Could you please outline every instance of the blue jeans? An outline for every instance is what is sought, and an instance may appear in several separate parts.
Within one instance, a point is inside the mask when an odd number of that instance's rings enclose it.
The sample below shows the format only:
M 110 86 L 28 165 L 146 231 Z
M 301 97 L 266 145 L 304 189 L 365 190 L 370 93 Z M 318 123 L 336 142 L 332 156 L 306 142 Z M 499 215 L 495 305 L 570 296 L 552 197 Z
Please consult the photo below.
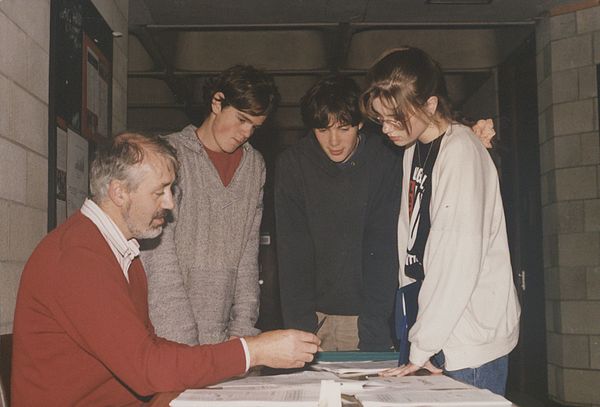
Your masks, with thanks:
M 486 363 L 479 367 L 475 368 L 468 368 L 452 371 L 445 370 L 445 358 L 443 352 L 441 351 L 433 357 L 433 363 L 439 367 L 444 369 L 444 374 L 454 379 L 473 386 L 484 389 L 488 389 L 494 393 L 504 396 L 505 394 L 508 371 L 508 354 Z

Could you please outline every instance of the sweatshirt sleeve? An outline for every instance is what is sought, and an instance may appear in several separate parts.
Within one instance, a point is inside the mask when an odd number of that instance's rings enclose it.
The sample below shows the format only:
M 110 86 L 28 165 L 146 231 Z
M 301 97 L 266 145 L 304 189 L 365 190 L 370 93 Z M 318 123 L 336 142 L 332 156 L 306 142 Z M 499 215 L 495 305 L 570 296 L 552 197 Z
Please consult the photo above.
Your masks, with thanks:
M 453 139 L 447 140 L 446 151 L 440 150 L 440 155 L 434 167 L 432 197 L 430 207 L 431 227 L 424 255 L 425 278 L 419 296 L 419 310 L 416 322 L 410 332 L 409 339 L 411 343 L 410 361 L 414 364 L 421 366 L 433 355 L 442 349 L 465 310 L 475 287 L 480 272 L 485 245 L 484 230 L 485 225 L 484 212 L 490 182 L 494 182 L 492 172 L 496 170 L 490 163 L 485 151 L 481 151 L 466 134 L 454 134 Z
M 252 212 L 248 214 L 251 225 L 239 264 L 236 277 L 235 290 L 228 329 L 229 335 L 239 337 L 256 335 L 261 332 L 254 327 L 258 319 L 259 307 L 259 272 L 258 259 L 260 231 L 263 209 L 263 191 L 266 173 L 264 162 L 260 157 L 259 174 L 259 191 L 253 194 L 255 201 L 251 208 Z
M 293 328 L 312 332 L 316 327 L 317 321 L 315 306 L 315 280 L 313 244 L 308 226 L 304 200 L 302 196 L 302 186 L 299 178 L 301 173 L 299 168 L 294 167 L 293 155 L 284 153 L 278 160 L 277 165 L 275 184 L 275 205 L 277 248 L 281 304 L 284 324 L 285 328 Z
M 161 236 L 146 243 L 148 245 L 147 250 L 142 250 L 140 254 L 148 280 L 148 290 L 149 312 L 151 320 L 156 330 L 157 335 L 177 342 L 193 345 L 198 343 L 198 337 L 197 326 L 180 267 L 176 247 L 174 234 L 177 227 L 178 215 L 177 211 L 181 197 L 181 192 L 178 188 L 175 194 L 176 206 L 172 212 L 173 218 L 164 228 Z
M 391 150 L 387 151 L 388 147 L 382 146 L 383 151 L 379 159 L 381 165 L 373 166 L 375 170 L 371 176 L 370 186 L 376 186 L 370 196 L 369 208 L 365 226 L 363 242 L 363 266 L 364 300 L 359 316 L 358 324 L 359 334 L 359 349 L 363 351 L 382 351 L 389 350 L 392 345 L 391 340 L 392 336 L 390 321 L 393 308 L 394 297 L 398 282 L 397 225 L 399 211 L 402 174 L 402 161 L 400 155 Z
M 50 305 L 52 313 L 70 337 L 85 351 L 105 365 L 115 376 L 138 394 L 143 395 L 166 391 L 174 391 L 205 386 L 245 372 L 245 359 L 243 346 L 239 340 L 230 341 L 216 345 L 188 346 L 159 338 L 146 326 L 129 294 L 129 289 L 121 273 L 110 273 L 116 266 L 114 261 L 86 248 L 76 248 L 62 255 L 60 260 L 61 272 L 53 281 L 53 301 Z

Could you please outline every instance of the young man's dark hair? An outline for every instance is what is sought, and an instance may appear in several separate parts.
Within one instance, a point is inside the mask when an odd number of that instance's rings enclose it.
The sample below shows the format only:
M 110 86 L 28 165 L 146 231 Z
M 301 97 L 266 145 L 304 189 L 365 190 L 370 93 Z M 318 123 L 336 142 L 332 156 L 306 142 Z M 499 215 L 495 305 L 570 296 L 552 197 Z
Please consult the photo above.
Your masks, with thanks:
M 358 126 L 362 120 L 362 116 L 358 103 L 360 91 L 356 83 L 351 78 L 337 74 L 333 74 L 322 79 L 307 91 L 300 101 L 302 119 L 306 127 L 310 129 L 325 128 L 336 122 L 342 125 Z
M 279 102 L 280 96 L 278 90 L 272 77 L 263 71 L 248 65 L 236 65 L 227 69 L 217 76 L 207 81 L 203 89 L 205 105 L 207 109 L 207 116 L 210 112 L 210 108 L 214 95 L 219 92 L 224 95 L 218 98 L 223 108 L 229 106 L 254 116 L 268 116 Z

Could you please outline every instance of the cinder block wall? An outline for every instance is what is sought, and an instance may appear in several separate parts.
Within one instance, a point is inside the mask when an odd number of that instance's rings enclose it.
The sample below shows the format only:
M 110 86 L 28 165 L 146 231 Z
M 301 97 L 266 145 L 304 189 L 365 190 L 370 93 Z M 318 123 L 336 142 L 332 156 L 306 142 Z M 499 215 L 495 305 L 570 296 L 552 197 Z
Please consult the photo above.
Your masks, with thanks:
M 600 149 L 596 65 L 600 63 L 600 5 L 545 18 L 537 27 L 537 52 L 542 201 L 543 211 L 543 231 L 546 302 L 548 380 L 550 397 L 560 403 L 572 405 L 600 406 Z
M 10 333 L 12 329 L 14 306 L 19 279 L 24 263 L 37 243 L 45 235 L 47 222 L 47 189 L 48 145 L 47 141 L 48 109 L 48 88 L 50 0 L 5 0 L 0 3 L 0 334 Z
M 47 221 L 48 133 L 48 84 L 50 17 L 50 0 L 0 0 L 0 334 L 12 333 L 13 315 L 20 274 L 27 259 L 41 238 L 46 234 Z M 128 0 L 98 0 L 93 2 L 113 30 L 123 33 L 123 37 L 114 40 L 113 61 L 113 131 L 119 131 L 125 128 L 126 118 L 127 74 L 127 34 Z

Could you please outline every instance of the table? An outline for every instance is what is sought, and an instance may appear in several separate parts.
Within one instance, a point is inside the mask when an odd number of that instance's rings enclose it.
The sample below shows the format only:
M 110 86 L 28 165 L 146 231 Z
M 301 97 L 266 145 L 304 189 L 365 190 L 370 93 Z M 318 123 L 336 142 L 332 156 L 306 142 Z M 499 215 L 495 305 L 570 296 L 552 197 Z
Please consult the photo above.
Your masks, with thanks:
M 316 357 L 315 361 L 356 361 L 373 360 L 377 361 L 382 360 L 396 360 L 398 354 L 394 352 L 319 352 Z M 182 392 L 167 392 L 156 394 L 148 403 L 144 404 L 144 407 L 169 407 L 169 403 L 177 397 Z M 281 373 L 288 373 L 294 370 L 263 368 L 260 374 L 269 375 Z M 344 404 L 344 406 L 353 406 L 360 407 L 360 403 L 356 400 L 354 404 Z M 516 405 L 511 403 L 511 407 L 519 407 Z M 303 370 L 301 369 L 296 369 L 296 371 Z
M 165 393 L 158 393 L 152 398 L 150 402 L 144 404 L 144 407 L 169 407 L 169 403 L 177 397 L 181 392 L 167 392 Z

